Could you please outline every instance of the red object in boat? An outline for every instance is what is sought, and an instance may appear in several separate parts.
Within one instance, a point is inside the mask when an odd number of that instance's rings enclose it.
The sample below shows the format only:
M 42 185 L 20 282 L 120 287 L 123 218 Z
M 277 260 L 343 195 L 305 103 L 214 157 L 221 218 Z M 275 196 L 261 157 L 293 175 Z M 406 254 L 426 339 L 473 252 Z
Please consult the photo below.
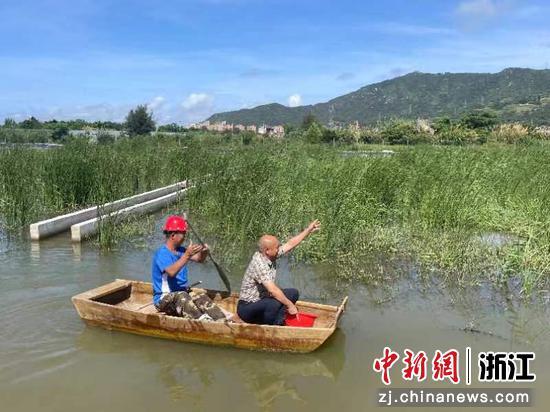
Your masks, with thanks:
M 285 322 L 286 326 L 305 327 L 312 327 L 317 317 L 317 315 L 309 313 L 302 312 L 298 312 L 298 314 L 294 315 L 286 314 Z

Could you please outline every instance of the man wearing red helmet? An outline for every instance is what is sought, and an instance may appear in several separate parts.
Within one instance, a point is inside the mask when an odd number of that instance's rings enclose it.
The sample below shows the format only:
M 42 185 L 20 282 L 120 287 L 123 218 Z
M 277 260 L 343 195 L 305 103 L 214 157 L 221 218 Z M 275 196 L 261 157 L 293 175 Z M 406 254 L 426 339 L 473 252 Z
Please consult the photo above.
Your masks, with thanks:
M 166 239 L 165 244 L 157 250 L 153 258 L 152 267 L 153 301 L 156 307 L 162 312 L 172 315 L 194 318 L 200 317 L 201 313 L 193 303 L 188 294 L 188 261 L 202 262 L 206 259 L 208 252 L 208 246 L 192 243 L 186 248 L 182 246 L 187 232 L 187 221 L 182 217 L 173 215 L 168 217 L 163 229 Z

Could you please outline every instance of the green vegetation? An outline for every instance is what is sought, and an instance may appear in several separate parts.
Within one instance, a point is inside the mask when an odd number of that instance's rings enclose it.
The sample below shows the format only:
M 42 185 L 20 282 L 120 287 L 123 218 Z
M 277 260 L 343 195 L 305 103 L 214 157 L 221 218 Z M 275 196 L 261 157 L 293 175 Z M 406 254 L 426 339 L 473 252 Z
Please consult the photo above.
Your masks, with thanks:
M 125 128 L 130 136 L 132 137 L 140 135 L 146 135 L 150 133 L 155 130 L 156 125 L 153 119 L 153 113 L 148 111 L 147 106 L 143 105 L 139 105 L 134 109 L 129 112 L 126 118 L 125 124 Z
M 336 281 L 351 280 L 371 283 L 386 282 L 388 273 L 372 272 L 372 266 L 364 263 L 383 256 L 398 262 L 411 262 L 422 275 L 433 272 L 458 284 L 490 279 L 503 286 L 512 277 L 517 277 L 527 297 L 549 284 L 550 264 L 550 171 L 547 142 L 533 139 L 525 129 L 510 127 L 488 130 L 488 136 L 499 133 L 520 144 L 494 144 L 461 146 L 422 145 L 412 146 L 392 146 L 397 154 L 387 157 L 344 157 L 340 149 L 349 147 L 306 143 L 303 138 L 274 141 L 255 137 L 246 142 L 238 135 L 191 132 L 181 136 L 152 136 L 121 139 L 110 144 L 92 144 L 85 141 L 72 141 L 55 150 L 35 150 L 28 148 L 9 148 L 0 151 L 0 217 L 8 229 L 18 229 L 31 222 L 63 212 L 109 201 L 188 178 L 209 178 L 190 192 L 185 204 L 194 220 L 201 222 L 201 230 L 224 255 L 226 263 L 254 244 L 260 234 L 270 232 L 285 238 L 295 233 L 313 218 L 320 218 L 324 228 L 294 253 L 296 260 L 331 263 Z M 107 226 L 98 241 L 111 249 L 118 239 Z M 442 120 L 438 127 L 447 131 L 464 126 Z M 352 148 L 373 148 L 354 142 Z M 505 239 L 494 243 L 493 237 Z
M 187 131 L 187 128 L 183 126 L 179 125 L 175 123 L 170 123 L 172 124 L 163 125 L 159 126 L 157 130 L 159 132 L 179 133 L 183 133 Z
M 17 128 L 7 128 L 3 127 L 5 128 L 0 128 L 0 142 L 21 144 L 32 143 L 44 143 L 48 142 L 53 141 L 52 136 L 52 130 L 46 129 L 38 129 L 32 130 Z
M 156 140 L 140 137 L 133 139 L 124 139 L 115 144 L 107 145 L 92 144 L 83 139 L 72 140 L 60 148 L 49 150 L 39 150 L 23 147 L 16 147 L 0 149 L 0 214 L 6 227 L 13 229 L 19 228 L 36 220 L 49 217 L 59 213 L 92 205 L 97 205 L 182 180 L 187 176 L 184 152 L 177 139 L 165 140 Z
M 454 73 L 434 74 L 415 72 L 399 77 L 363 87 L 353 92 L 319 104 L 295 107 L 289 107 L 278 104 L 261 105 L 255 108 L 215 114 L 208 119 L 213 122 L 225 121 L 236 124 L 283 124 L 300 125 L 304 116 L 312 113 L 323 125 L 346 124 L 357 121 L 365 125 L 369 125 L 395 118 L 415 119 L 447 116 L 456 119 L 460 118 L 463 114 L 478 110 L 492 111 L 504 122 L 522 122 L 536 125 L 547 123 L 550 118 L 550 70 L 539 70 L 515 68 L 510 68 L 497 73 Z
M 102 251 L 114 251 L 127 243 L 131 243 L 132 247 L 146 247 L 146 238 L 153 233 L 155 226 L 153 216 L 141 216 L 135 217 L 133 216 L 127 217 L 122 223 L 116 214 L 103 214 L 100 206 L 100 217 L 98 223 L 98 232 L 95 241 Z
M 62 121 L 55 120 L 55 119 L 43 122 L 40 121 L 34 117 L 28 118 L 19 123 L 12 119 L 8 118 L 4 120 L 3 128 L 18 129 L 16 128 L 25 129 L 47 129 L 52 130 L 61 127 L 65 127 L 70 130 L 97 129 L 123 130 L 124 124 L 110 121 L 99 121 L 89 122 L 81 119 Z
M 65 138 L 69 135 L 69 131 L 68 127 L 64 126 L 60 126 L 55 129 L 54 130 L 51 136 L 53 141 L 58 142 L 65 140 Z
M 343 128 L 326 128 L 319 123 L 314 116 L 309 115 L 305 117 L 301 127 L 290 126 L 286 128 L 287 132 L 285 138 L 289 140 L 304 141 L 310 143 L 326 143 L 344 145 L 380 144 L 385 145 L 412 145 L 421 144 L 444 145 L 461 145 L 495 143 L 517 144 L 550 139 L 550 128 L 542 126 L 535 127 L 516 123 L 499 123 L 493 112 L 477 111 L 466 114 L 459 119 L 451 119 L 447 117 L 437 118 L 432 121 L 424 119 L 418 119 L 414 121 L 403 119 L 393 119 L 389 121 L 379 123 L 371 127 L 360 127 L 353 125 Z
M 296 252 L 297 259 L 335 262 L 335 276 L 353 279 L 373 280 L 374 275 L 360 263 L 382 253 L 417 261 L 422 269 L 434 269 L 459 282 L 476 281 L 489 277 L 503 283 L 511 273 L 523 276 L 525 292 L 531 292 L 548 281 L 550 272 L 550 238 L 549 233 L 550 188 L 546 183 L 550 177 L 550 169 L 545 162 L 549 148 L 543 146 L 499 147 L 417 147 L 388 158 L 343 158 L 337 151 L 319 146 L 281 145 L 234 148 L 230 153 L 213 155 L 208 148 L 194 148 L 193 170 L 197 175 L 212 174 L 210 184 L 202 186 L 189 195 L 189 208 L 207 223 L 225 247 L 238 249 L 251 242 L 264 232 L 275 233 L 284 238 L 296 232 L 312 218 L 320 218 L 324 229 Z M 485 239 L 487 234 L 504 234 L 510 241 L 496 246 Z
M 0 142 L 9 143 L 44 143 L 48 142 L 61 143 L 66 141 L 70 134 L 71 129 L 83 132 L 85 137 L 94 136 L 100 144 L 111 143 L 115 140 L 112 131 L 120 132 L 125 131 L 131 136 L 145 135 L 155 130 L 155 123 L 153 119 L 153 113 L 149 112 L 146 106 L 141 105 L 130 111 L 127 116 L 125 123 L 120 123 L 108 121 L 101 121 L 89 122 L 79 119 L 75 120 L 59 121 L 55 119 L 42 122 L 33 116 L 18 123 L 14 119 L 5 118 L 3 126 L 0 126 Z M 159 127 L 160 132 L 183 132 L 187 129 L 175 124 L 171 124 Z

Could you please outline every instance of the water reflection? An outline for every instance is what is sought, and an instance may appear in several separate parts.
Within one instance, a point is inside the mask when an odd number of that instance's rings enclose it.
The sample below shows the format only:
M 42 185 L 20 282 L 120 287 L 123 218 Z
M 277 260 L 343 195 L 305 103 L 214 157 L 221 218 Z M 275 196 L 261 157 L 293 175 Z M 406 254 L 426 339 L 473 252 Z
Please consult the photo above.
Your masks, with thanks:
M 30 241 L 30 250 L 29 248 L 31 262 L 39 263 L 43 254 L 45 258 L 50 258 L 54 254 L 61 254 L 59 253 L 67 254 L 71 253 L 73 262 L 81 262 L 83 254 L 83 245 L 79 242 L 72 242 L 64 236 L 46 240 L 38 241 Z
M 344 367 L 346 339 L 343 331 L 337 330 L 321 349 L 309 354 L 295 354 L 256 352 L 229 348 L 168 341 L 157 339 L 130 335 L 118 332 L 112 332 L 93 327 L 87 327 L 76 337 L 76 345 L 79 350 L 101 354 L 130 356 L 140 363 L 156 366 L 158 378 L 174 401 L 183 400 L 198 404 L 205 403 L 205 396 L 212 396 L 211 387 L 227 384 L 226 374 L 230 375 L 232 380 L 242 382 L 250 394 L 254 396 L 258 406 L 265 408 L 270 407 L 278 398 L 287 396 L 291 399 L 303 401 L 300 389 L 293 381 L 294 378 L 307 377 L 316 377 L 336 381 Z
M 239 363 L 238 367 L 241 371 L 241 375 L 246 385 L 255 397 L 258 405 L 264 409 L 272 407 L 278 398 L 287 396 L 292 400 L 306 403 L 305 398 L 300 392 L 300 388 L 292 378 L 299 377 L 322 377 L 331 381 L 335 382 L 343 368 L 345 361 L 345 333 L 337 330 L 330 340 L 324 344 L 331 346 L 309 354 L 281 355 L 276 357 L 272 356 L 265 360 L 256 360 L 252 359 Z
M 74 260 L 76 262 L 78 262 L 82 260 L 82 246 L 80 242 L 72 242 L 72 248 Z
M 37 241 L 31 241 L 30 248 L 30 257 L 32 261 L 39 261 L 40 259 L 40 243 Z

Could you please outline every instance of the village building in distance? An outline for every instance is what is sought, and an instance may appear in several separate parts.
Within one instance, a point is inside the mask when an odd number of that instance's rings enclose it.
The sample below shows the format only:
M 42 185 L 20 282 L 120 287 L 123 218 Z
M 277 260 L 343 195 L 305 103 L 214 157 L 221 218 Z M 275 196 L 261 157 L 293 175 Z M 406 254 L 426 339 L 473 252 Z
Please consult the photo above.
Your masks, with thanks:
M 231 124 L 224 121 L 217 123 L 210 123 L 210 120 L 192 124 L 188 128 L 193 129 L 205 130 L 217 132 L 239 132 L 250 131 L 260 135 L 275 137 L 284 137 L 285 132 L 284 130 L 284 126 L 280 125 L 271 126 L 263 124 L 259 126 L 253 125 Z

